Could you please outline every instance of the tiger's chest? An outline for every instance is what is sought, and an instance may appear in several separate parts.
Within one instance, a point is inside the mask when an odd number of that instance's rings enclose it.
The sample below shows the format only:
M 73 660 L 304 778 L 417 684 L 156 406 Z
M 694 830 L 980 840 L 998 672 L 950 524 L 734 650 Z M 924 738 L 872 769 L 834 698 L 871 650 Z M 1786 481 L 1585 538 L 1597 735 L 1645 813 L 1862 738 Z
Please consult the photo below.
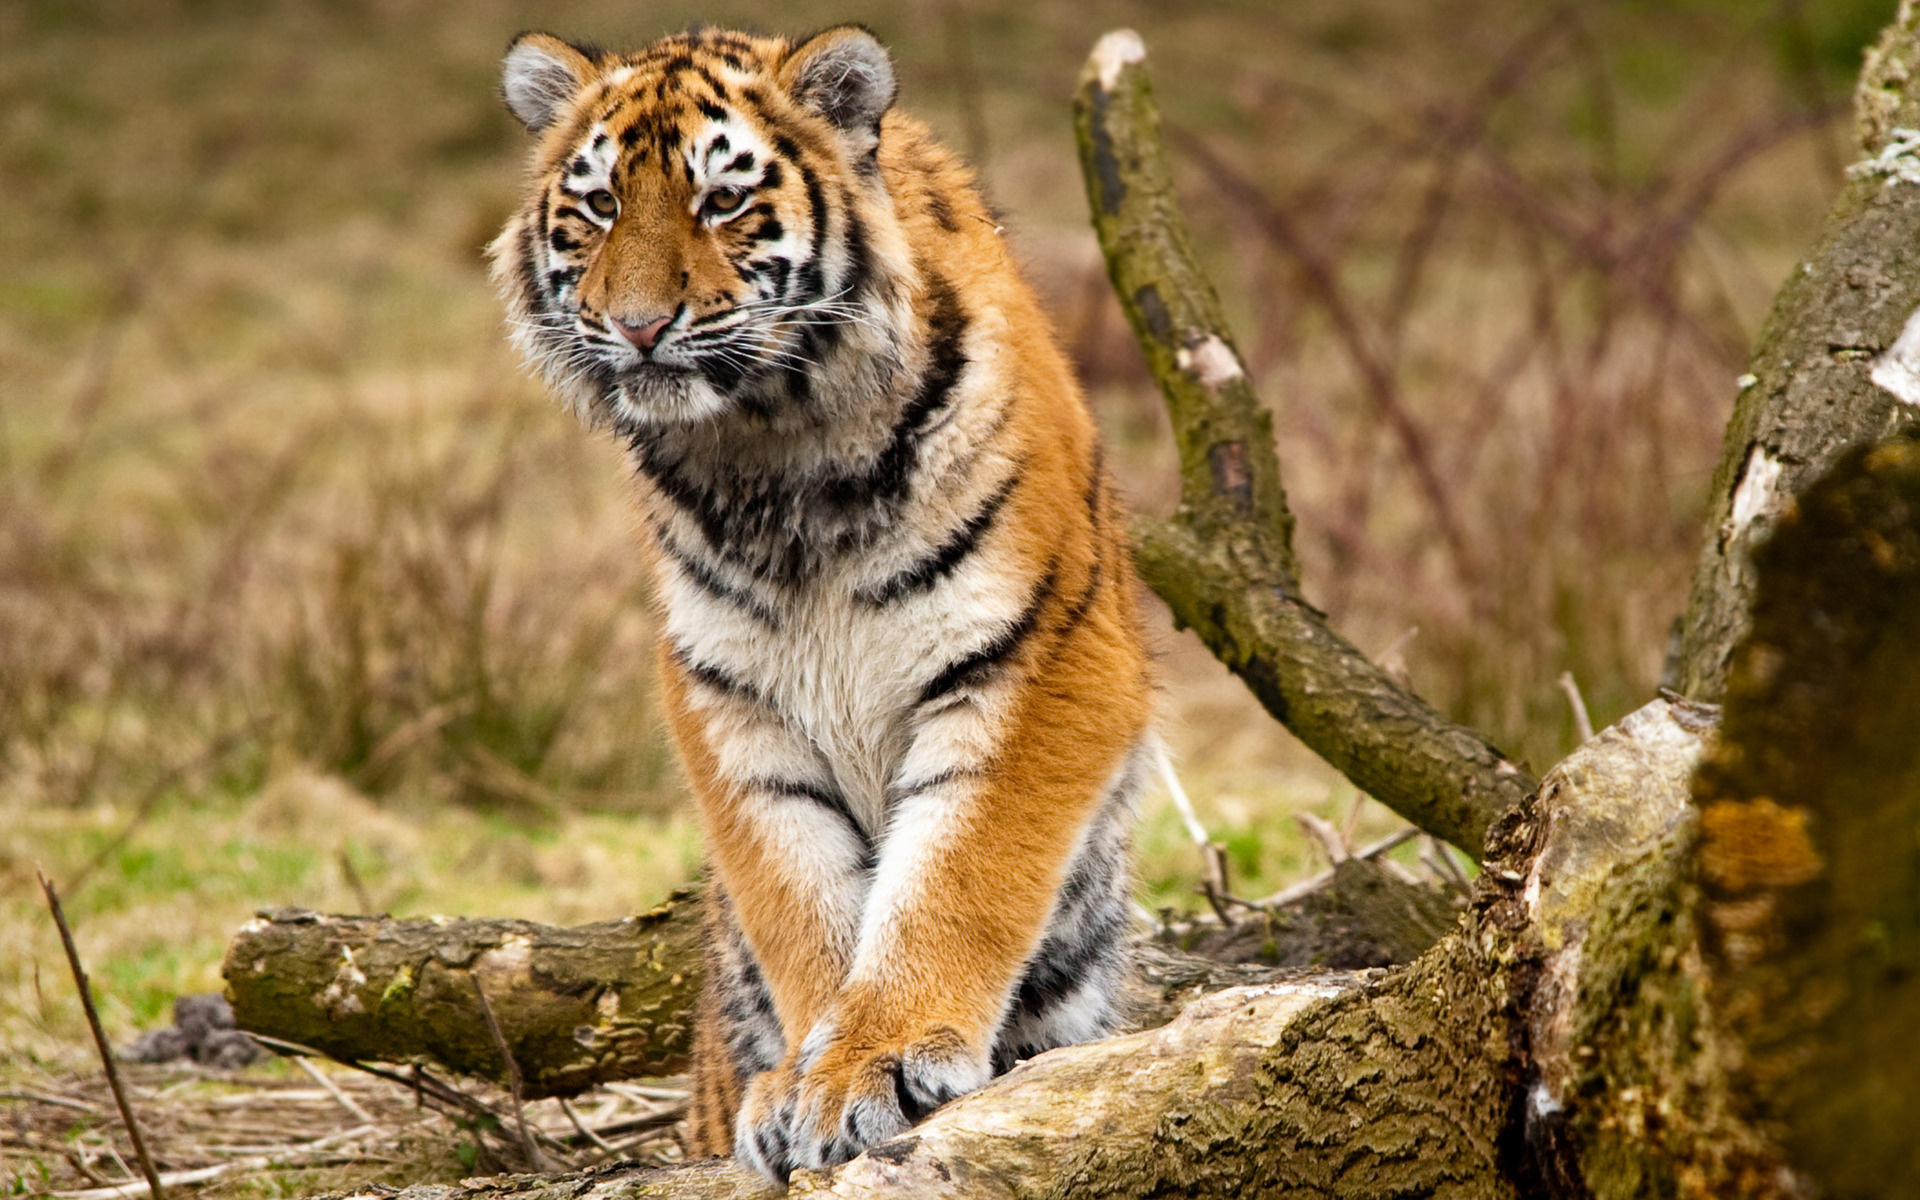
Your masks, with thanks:
M 663 554 L 660 575 L 668 640 L 685 660 L 724 675 L 738 690 L 738 705 L 810 747 L 869 837 L 882 833 L 891 795 L 916 774 L 908 752 L 917 745 L 925 753 L 930 727 L 945 741 L 990 715 L 976 701 L 960 712 L 921 703 L 929 683 L 957 647 L 974 643 L 1014 617 L 1018 602 L 992 555 L 986 553 L 927 592 L 880 605 L 862 595 L 878 572 L 870 560 L 885 555 L 877 551 L 777 594 L 733 577 L 716 578 L 682 558 Z

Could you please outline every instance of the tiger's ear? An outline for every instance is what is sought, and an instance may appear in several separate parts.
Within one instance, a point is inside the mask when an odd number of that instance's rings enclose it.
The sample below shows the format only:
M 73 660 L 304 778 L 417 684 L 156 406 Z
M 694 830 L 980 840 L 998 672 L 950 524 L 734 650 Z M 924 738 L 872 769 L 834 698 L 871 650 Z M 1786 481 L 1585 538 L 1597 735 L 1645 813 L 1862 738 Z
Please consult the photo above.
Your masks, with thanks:
M 823 114 L 843 131 L 877 132 L 878 124 L 895 99 L 897 84 L 889 53 L 871 33 L 862 27 L 850 25 L 832 28 L 814 36 L 793 50 L 780 71 L 781 82 L 793 98 Z
M 573 97 L 597 72 L 593 58 L 581 48 L 548 34 L 532 32 L 516 36 L 503 62 L 502 95 L 507 106 L 531 132 L 538 133 L 550 126 Z

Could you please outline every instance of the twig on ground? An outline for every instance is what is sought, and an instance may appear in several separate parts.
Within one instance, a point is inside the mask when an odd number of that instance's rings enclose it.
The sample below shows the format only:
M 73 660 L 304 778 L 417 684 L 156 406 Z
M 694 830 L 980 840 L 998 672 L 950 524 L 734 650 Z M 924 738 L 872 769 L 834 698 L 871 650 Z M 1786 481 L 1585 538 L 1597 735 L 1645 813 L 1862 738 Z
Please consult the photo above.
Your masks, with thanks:
M 100 1022 L 91 994 L 90 985 L 54 885 L 40 869 L 36 868 L 38 879 L 58 929 L 90 1028 L 103 1063 L 108 1081 L 144 1174 L 153 1200 L 164 1200 L 163 1184 L 148 1152 L 137 1120 L 125 1095 L 112 1050 Z
M 614 1148 L 597 1133 L 582 1122 L 566 1097 L 560 1097 L 559 1102 L 560 1108 L 577 1131 L 586 1139 L 597 1147 L 610 1153 Z
M 522 1146 L 533 1169 L 542 1173 L 550 1173 L 555 1169 L 538 1147 L 526 1123 L 522 1100 L 522 1076 L 517 1062 L 510 1050 L 479 976 L 470 974 L 469 978 L 495 1045 L 507 1069 L 513 1112 Z
M 350 1154 L 332 1153 L 316 1157 L 302 1157 L 296 1162 L 280 1156 L 255 1156 L 197 1169 L 170 1172 L 154 1181 L 176 1187 L 208 1182 L 236 1172 L 335 1165 L 359 1161 L 358 1156 Z M 135 1185 L 105 1185 L 98 1188 L 47 1193 L 59 1200 L 119 1200 L 136 1194 L 132 1189 Z
M 1293 817 L 1303 831 L 1323 849 L 1331 865 L 1336 865 L 1350 858 L 1349 848 L 1340 831 L 1329 822 L 1312 813 L 1296 812 Z
M 294 1061 L 296 1066 L 312 1078 L 346 1110 L 358 1120 L 372 1124 L 374 1120 L 363 1107 L 320 1070 L 305 1056 L 295 1056 Z
M 100 1110 L 93 1104 L 80 1100 L 24 1089 L 0 1089 L 0 1100 L 21 1100 L 72 1109 L 92 1114 L 98 1114 Z
M 652 1101 L 684 1104 L 690 1100 L 691 1092 L 685 1089 L 662 1088 L 619 1082 L 612 1082 L 604 1085 L 607 1090 L 633 1098 Z
M 1202 824 L 1174 769 L 1165 745 L 1156 739 L 1152 749 L 1156 767 L 1190 837 L 1200 849 L 1203 867 L 1202 893 L 1222 923 L 1230 929 L 1234 924 L 1227 907 L 1232 901 L 1224 847 L 1213 841 Z
M 472 1120 L 490 1120 L 504 1127 L 502 1115 L 483 1102 L 441 1081 L 416 1064 L 412 1064 L 409 1073 L 404 1075 L 366 1062 L 335 1059 L 314 1048 L 295 1042 L 248 1030 L 254 1040 L 292 1055 L 328 1059 L 409 1089 L 415 1097 L 416 1107 L 425 1107 L 429 1100 L 446 1114 Z
M 90 1182 L 100 1187 L 114 1187 L 104 1176 L 93 1170 L 87 1154 L 77 1146 L 68 1145 L 63 1148 L 65 1156 L 81 1175 Z
M 1261 909 L 1276 909 L 1294 903 L 1332 883 L 1335 872 L 1329 869 L 1312 877 L 1259 900 L 1248 902 L 1249 907 Z M 1353 852 L 1350 857 L 1357 860 L 1372 859 L 1418 835 L 1421 831 L 1416 827 L 1409 826 Z

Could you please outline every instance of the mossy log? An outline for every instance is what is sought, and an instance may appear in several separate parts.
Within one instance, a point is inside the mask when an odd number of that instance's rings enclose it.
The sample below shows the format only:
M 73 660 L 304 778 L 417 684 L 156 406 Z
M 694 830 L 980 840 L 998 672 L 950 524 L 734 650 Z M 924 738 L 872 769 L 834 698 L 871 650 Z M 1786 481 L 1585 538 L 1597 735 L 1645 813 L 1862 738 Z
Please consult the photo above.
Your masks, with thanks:
M 1477 732 L 1449 721 L 1395 681 L 1331 628 L 1304 596 L 1291 546 L 1292 526 L 1268 412 L 1248 380 L 1213 288 L 1196 264 L 1177 205 L 1139 37 L 1124 30 L 1103 37 L 1082 76 L 1074 106 L 1081 161 L 1093 217 L 1114 287 L 1168 405 L 1180 458 L 1181 504 L 1172 519 L 1135 522 L 1134 546 L 1141 576 L 1168 604 L 1178 625 L 1192 629 L 1281 723 L 1363 790 L 1418 826 L 1478 856 L 1489 824 L 1533 789 L 1535 780 Z
M 1907 434 L 1850 452 L 1834 473 L 1804 493 L 1754 560 L 1761 580 L 1749 635 L 1733 658 L 1726 691 L 1726 739 L 1697 779 L 1696 798 L 1701 810 L 1702 944 L 1714 984 L 1711 999 L 1741 1053 L 1729 1069 L 1742 1112 L 1756 1123 L 1781 1130 L 1792 1161 L 1827 1196 L 1888 1195 L 1920 1187 L 1920 806 L 1920 436 Z
M 686 1064 L 701 973 L 700 904 L 696 893 L 682 890 L 653 910 L 621 920 L 563 929 L 523 921 L 326 915 L 298 909 L 267 910 L 238 931 L 229 945 L 222 971 L 239 1028 L 307 1046 L 347 1062 L 430 1060 L 460 1073 L 505 1082 L 508 1075 L 472 986 L 478 979 L 506 1036 L 530 1098 L 576 1094 L 601 1082 L 679 1072 Z

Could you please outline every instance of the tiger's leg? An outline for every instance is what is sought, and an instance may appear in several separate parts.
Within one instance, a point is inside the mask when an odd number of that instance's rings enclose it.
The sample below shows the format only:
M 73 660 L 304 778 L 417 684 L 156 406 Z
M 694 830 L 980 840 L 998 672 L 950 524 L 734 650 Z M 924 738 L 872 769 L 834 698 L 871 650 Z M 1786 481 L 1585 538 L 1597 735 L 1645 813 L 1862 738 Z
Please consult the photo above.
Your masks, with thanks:
M 1111 1035 L 1128 1021 L 1123 993 L 1133 964 L 1126 943 L 1131 919 L 1132 882 L 1130 848 L 1134 805 L 1144 777 L 1143 756 L 1137 750 L 1084 838 L 1046 924 L 1044 939 L 1025 967 L 1009 1009 L 995 1036 L 992 1073 L 1004 1073 L 1017 1061 L 1060 1046 L 1073 1045 Z
M 691 669 L 669 650 L 663 657 L 661 677 L 664 699 L 700 809 L 709 852 L 708 976 L 698 1029 L 693 1140 L 703 1150 L 721 1151 L 732 1144 L 732 1129 L 718 1130 L 756 1074 L 792 1057 L 793 1044 L 830 1007 L 852 960 L 872 867 L 873 847 L 835 790 L 830 775 L 811 744 L 747 691 L 729 684 L 712 669 Z
M 735 1121 L 744 1087 L 753 1076 L 777 1066 L 786 1055 L 786 1042 L 770 992 L 735 917 L 732 902 L 717 879 L 709 872 L 704 923 L 706 982 L 700 999 L 693 1051 L 693 1095 L 688 1120 L 688 1152 L 701 1156 L 722 1156 L 732 1153 Z
M 1029 717 L 978 766 L 941 769 L 895 802 L 845 987 L 781 1068 L 759 1076 L 746 1090 L 736 1134 L 736 1155 L 771 1177 L 783 1180 L 792 1166 L 821 1166 L 844 1160 L 908 1128 L 938 1105 L 981 1086 L 991 1077 L 996 1035 L 1011 1008 L 1017 981 L 1041 943 L 1059 896 L 1109 797 L 1131 773 L 1128 760 L 1145 718 L 1144 694 L 1131 720 L 1082 705 L 1066 689 L 1034 689 L 1021 705 Z M 1090 966 L 1112 975 L 1117 961 L 1097 945 L 1115 932 L 1092 917 Z M 1097 834 L 1102 854 L 1119 852 L 1108 829 Z M 980 744 L 978 737 L 938 738 L 947 744 Z

